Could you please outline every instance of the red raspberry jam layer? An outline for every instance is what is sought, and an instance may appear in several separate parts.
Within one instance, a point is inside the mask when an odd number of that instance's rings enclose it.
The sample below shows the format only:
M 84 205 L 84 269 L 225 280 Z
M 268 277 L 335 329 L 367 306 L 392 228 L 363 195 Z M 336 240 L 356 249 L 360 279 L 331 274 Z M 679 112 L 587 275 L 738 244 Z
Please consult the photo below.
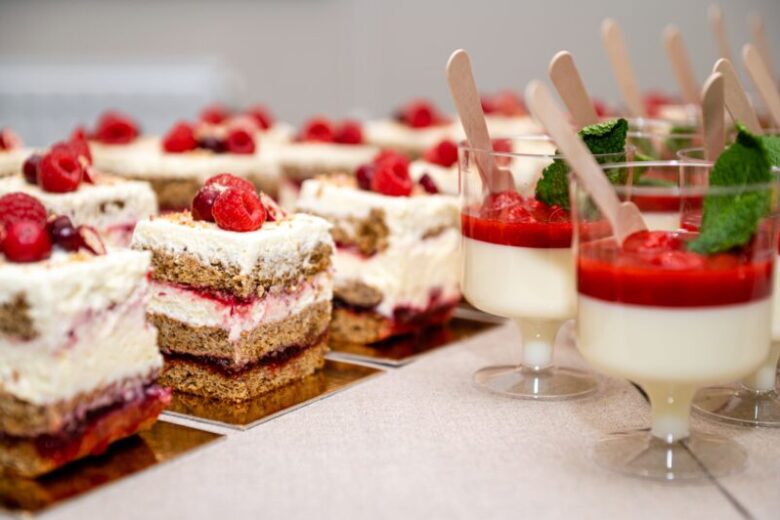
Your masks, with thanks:
M 461 215 L 461 227 L 463 235 L 472 239 L 506 246 L 536 248 L 569 248 L 572 242 L 572 224 L 569 212 L 558 206 L 549 206 L 533 198 L 525 198 L 515 192 L 507 191 L 488 195 L 481 206 L 475 205 L 465 208 Z
M 750 246 L 738 251 L 705 256 L 687 250 L 686 244 L 698 235 L 692 232 L 642 231 L 628 237 L 621 248 L 610 239 L 580 244 L 577 261 L 578 292 L 583 295 L 611 302 L 663 307 L 702 307 L 745 303 L 771 296 L 773 266 L 771 257 L 754 252 Z

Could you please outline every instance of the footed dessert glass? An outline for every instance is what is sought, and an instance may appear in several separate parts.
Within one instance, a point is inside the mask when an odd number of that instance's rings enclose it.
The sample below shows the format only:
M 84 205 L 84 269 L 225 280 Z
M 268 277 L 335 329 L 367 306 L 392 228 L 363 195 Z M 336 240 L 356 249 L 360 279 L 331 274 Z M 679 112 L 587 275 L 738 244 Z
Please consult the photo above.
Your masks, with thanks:
M 697 389 L 746 377 L 766 361 L 771 341 L 773 271 L 777 239 L 776 221 L 778 182 L 740 186 L 708 186 L 711 163 L 666 161 L 604 165 L 604 172 L 625 183 L 614 187 L 619 199 L 635 201 L 642 212 L 643 200 L 660 197 L 677 201 L 679 230 L 651 229 L 633 234 L 619 245 L 613 237 L 610 227 L 588 195 L 575 181 L 573 188 L 578 295 L 577 346 L 583 355 L 596 369 L 611 376 L 627 378 L 640 386 L 649 398 L 651 409 L 651 429 L 623 432 L 608 436 L 596 445 L 594 455 L 598 464 L 631 475 L 669 481 L 701 480 L 742 470 L 747 456 L 740 446 L 732 440 L 690 431 L 690 408 Z M 703 204 L 711 196 L 723 201 L 735 195 L 759 197 L 768 204 L 749 243 L 712 256 L 692 252 L 690 243 L 698 237 Z M 645 175 L 655 181 L 644 186 L 639 182 Z
M 556 367 L 553 362 L 553 351 L 563 323 L 574 317 L 576 308 L 572 238 L 572 222 L 568 210 L 559 206 L 545 204 L 535 198 L 534 187 L 544 168 L 557 160 L 566 171 L 561 157 L 555 155 L 555 148 L 547 136 L 530 136 L 523 138 L 501 140 L 511 152 L 477 151 L 463 144 L 459 147 L 459 160 L 461 195 L 462 269 L 461 275 L 462 291 L 468 301 L 482 311 L 514 320 L 520 330 L 523 343 L 521 362 L 517 365 L 502 365 L 483 368 L 474 374 L 474 382 L 478 387 L 509 397 L 543 400 L 569 399 L 587 395 L 597 390 L 597 381 L 591 374 L 571 368 Z M 479 154 L 490 157 L 497 167 L 510 174 L 516 190 L 488 193 L 483 184 L 477 164 Z M 600 155 L 601 162 L 625 160 L 625 153 Z M 564 172 L 563 189 L 567 185 Z
M 760 367 L 753 373 L 742 379 L 737 385 L 711 387 L 700 390 L 694 399 L 693 407 L 696 412 L 710 419 L 743 426 L 780 427 L 780 394 L 777 387 L 778 363 L 780 359 L 780 277 L 775 276 L 774 283 L 772 325 L 772 343 L 769 354 Z M 682 162 L 702 162 L 703 149 L 684 149 L 677 154 Z M 780 169 L 774 168 L 775 175 L 780 177 Z
M 674 122 L 660 119 L 640 118 L 628 118 L 629 125 L 628 142 L 636 147 L 637 158 L 660 160 L 672 160 L 677 158 L 677 153 L 680 149 L 703 146 L 700 125 L 692 118 L 690 123 Z

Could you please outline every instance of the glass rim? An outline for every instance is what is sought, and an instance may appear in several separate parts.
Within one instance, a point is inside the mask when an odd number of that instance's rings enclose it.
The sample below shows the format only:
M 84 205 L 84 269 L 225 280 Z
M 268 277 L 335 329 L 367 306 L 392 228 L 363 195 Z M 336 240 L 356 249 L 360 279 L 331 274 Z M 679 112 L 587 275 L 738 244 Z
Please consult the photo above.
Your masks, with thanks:
M 670 130 L 681 127 L 690 127 L 690 130 L 684 131 L 666 132 L 662 137 L 673 138 L 692 138 L 699 137 L 703 134 L 699 127 L 700 123 L 681 123 L 666 119 L 646 117 L 625 117 L 629 124 L 628 137 L 640 137 L 647 138 L 663 134 L 663 132 L 656 132 L 649 128 L 643 128 L 641 125 L 667 125 Z M 636 128 L 636 123 L 640 123 L 640 128 Z
M 631 196 L 662 196 L 685 197 L 716 195 L 731 195 L 757 191 L 763 191 L 776 187 L 780 187 L 780 167 L 772 167 L 774 178 L 766 182 L 731 186 L 694 185 L 690 186 L 681 186 L 677 185 L 666 187 L 662 186 L 622 185 L 611 185 L 617 194 L 626 196 L 627 200 L 631 200 Z M 706 161 L 690 162 L 676 160 L 658 161 L 637 161 L 618 163 L 609 163 L 599 165 L 602 170 L 610 170 L 624 168 L 703 168 L 711 169 L 714 163 Z M 576 175 L 571 178 L 576 180 Z
M 467 139 L 463 139 L 458 142 L 458 151 L 462 150 L 474 153 L 484 153 L 491 156 L 500 157 L 538 159 L 565 160 L 565 154 L 559 154 L 516 152 L 509 152 L 490 150 L 486 150 L 470 146 Z M 492 141 L 499 140 L 515 141 L 538 142 L 548 142 L 555 146 L 553 139 L 548 134 L 528 134 L 530 135 L 508 136 L 504 136 L 491 138 Z M 619 152 L 599 154 L 592 154 L 596 158 L 607 158 L 625 155 L 627 153 L 636 151 L 636 146 L 627 142 L 626 148 L 623 152 Z

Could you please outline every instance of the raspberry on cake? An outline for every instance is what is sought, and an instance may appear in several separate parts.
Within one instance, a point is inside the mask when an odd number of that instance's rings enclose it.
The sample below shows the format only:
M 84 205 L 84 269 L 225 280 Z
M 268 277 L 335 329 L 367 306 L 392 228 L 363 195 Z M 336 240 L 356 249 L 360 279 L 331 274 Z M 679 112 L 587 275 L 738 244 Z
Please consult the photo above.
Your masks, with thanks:
M 321 175 L 351 174 L 362 164 L 370 161 L 379 152 L 378 148 L 365 144 L 362 125 L 358 121 L 347 120 L 336 122 L 324 117 L 314 117 L 304 124 L 295 142 L 279 150 L 279 162 L 282 179 L 279 198 L 284 208 L 293 208 L 302 181 Z
M 455 197 L 428 193 L 422 186 L 414 184 L 409 175 L 406 159 L 393 152 L 382 154 L 372 163 L 361 168 L 356 178 L 345 176 L 312 179 L 303 183 L 297 209 L 328 219 L 333 225 L 333 235 L 337 246 L 335 258 L 334 307 L 331 334 L 335 340 L 356 343 L 372 343 L 397 335 L 414 332 L 427 326 L 445 322 L 460 299 L 458 243 L 458 202 Z
M 23 148 L 22 142 L 15 132 L 9 129 L 0 129 L 0 178 L 20 172 L 21 168 L 26 156 L 31 152 Z
M 191 211 L 170 214 L 138 223 L 133 239 L 133 248 L 152 252 L 152 298 L 147 310 L 150 321 L 160 330 L 158 344 L 166 359 L 162 382 L 182 392 L 231 401 L 245 400 L 309 375 L 323 366 L 331 312 L 333 243 L 326 220 L 303 214 L 286 215 L 265 195 L 258 196 L 250 182 L 224 173 L 210 179 L 196 195 Z
M 199 116 L 199 121 L 212 125 L 250 124 L 256 138 L 265 146 L 277 147 L 289 143 L 293 137 L 294 129 L 291 125 L 277 120 L 266 105 L 256 104 L 242 110 L 233 110 L 226 106 L 219 103 L 215 103 L 204 107 Z
M 394 118 L 368 122 L 365 129 L 366 141 L 378 147 L 392 149 L 411 158 L 421 157 L 425 151 L 452 134 L 453 128 L 450 120 L 439 112 L 437 108 L 430 102 L 426 100 L 416 100 L 409 103 L 397 111 Z
M 119 250 L 106 253 L 98 236 L 89 228 L 68 228 L 67 217 L 57 217 L 47 224 L 45 207 L 35 199 L 20 192 L 0 197 L 0 381 L 0 470 L 28 477 L 42 475 L 82 457 L 103 452 L 109 444 L 150 426 L 170 400 L 170 393 L 155 383 L 164 362 L 156 346 L 156 330 L 146 323 L 144 307 L 147 296 L 150 255 L 141 251 Z
M 115 246 L 127 246 L 136 222 L 157 213 L 157 202 L 154 193 L 147 183 L 126 180 L 102 174 L 90 165 L 91 157 L 86 141 L 75 136 L 68 141 L 57 143 L 48 151 L 42 154 L 32 154 L 24 163 L 22 173 L 0 179 L 0 196 L 14 192 L 21 192 L 31 195 L 41 201 L 49 213 L 68 217 L 75 226 L 86 225 L 94 227 L 108 244 Z

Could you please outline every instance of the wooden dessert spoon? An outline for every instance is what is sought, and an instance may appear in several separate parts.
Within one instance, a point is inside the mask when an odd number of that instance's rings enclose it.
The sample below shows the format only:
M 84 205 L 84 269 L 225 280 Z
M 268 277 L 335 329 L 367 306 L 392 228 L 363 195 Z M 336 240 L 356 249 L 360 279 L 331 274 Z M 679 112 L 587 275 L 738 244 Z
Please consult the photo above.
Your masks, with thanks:
M 616 21 L 608 18 L 602 22 L 601 31 L 603 44 L 610 60 L 614 74 L 616 78 L 621 96 L 631 116 L 641 118 L 646 116 L 645 109 L 640 89 L 630 61 L 622 31 Z
M 756 134 L 761 132 L 761 125 L 754 109 L 750 103 L 732 64 L 728 59 L 721 58 L 714 65 L 713 72 L 718 72 L 722 74 L 723 78 L 725 102 L 727 108 L 733 120 L 740 122 L 746 126 L 749 131 Z
M 664 45 L 680 90 L 684 100 L 687 104 L 698 105 L 700 90 L 691 63 L 690 58 L 683 41 L 681 32 L 677 26 L 673 25 L 668 25 L 664 31 L 663 36 Z
M 725 146 L 725 100 L 723 75 L 716 71 L 708 78 L 702 90 L 701 101 L 703 120 L 705 160 L 715 161 Z
M 756 47 L 750 44 L 746 44 L 742 49 L 742 53 L 744 64 L 752 80 L 770 113 L 775 126 L 780 128 L 780 93 L 769 69 L 767 65 Z
M 567 51 L 559 51 L 552 59 L 548 68 L 549 75 L 559 95 L 566 105 L 574 120 L 575 124 L 579 128 L 598 123 L 599 119 L 589 94 L 574 61 L 573 56 Z

